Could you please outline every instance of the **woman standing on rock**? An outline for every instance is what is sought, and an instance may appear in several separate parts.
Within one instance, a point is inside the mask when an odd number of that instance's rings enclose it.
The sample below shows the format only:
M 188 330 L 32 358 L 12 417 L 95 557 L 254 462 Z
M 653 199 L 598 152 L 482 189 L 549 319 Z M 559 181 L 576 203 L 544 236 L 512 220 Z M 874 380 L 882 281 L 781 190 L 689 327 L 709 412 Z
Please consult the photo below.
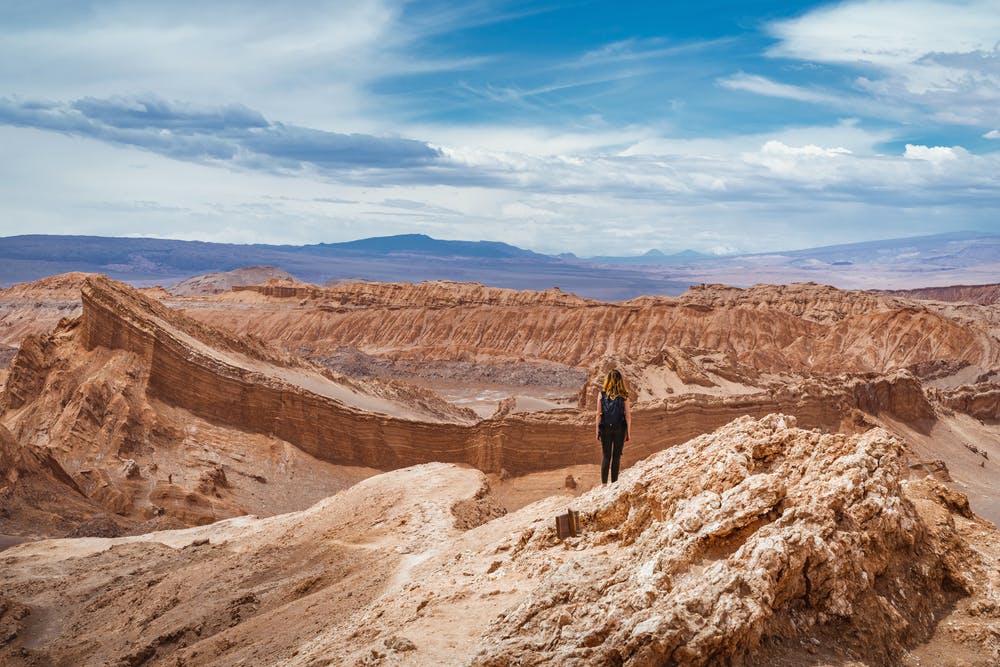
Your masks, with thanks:
M 601 471 L 602 483 L 607 483 L 610 467 L 611 483 L 617 482 L 624 442 L 629 441 L 631 420 L 629 394 L 621 374 L 618 370 L 611 370 L 605 377 L 602 390 L 599 394 L 598 409 L 596 421 L 596 438 L 601 442 L 603 453 Z

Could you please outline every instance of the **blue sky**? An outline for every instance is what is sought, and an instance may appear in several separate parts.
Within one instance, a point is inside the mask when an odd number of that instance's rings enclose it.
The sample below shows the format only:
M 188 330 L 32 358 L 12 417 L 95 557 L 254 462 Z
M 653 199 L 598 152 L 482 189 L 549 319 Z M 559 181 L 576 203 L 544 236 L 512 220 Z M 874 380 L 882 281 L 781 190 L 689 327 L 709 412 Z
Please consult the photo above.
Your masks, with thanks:
M 850 2 L 399 2 L 388 0 L 254 4 L 232 2 L 42 1 L 0 7 L 0 236 L 32 232 L 154 236 L 234 242 L 306 243 L 419 231 L 440 238 L 501 240 L 543 252 L 638 254 L 649 249 L 752 252 L 969 229 L 1000 231 L 1000 0 L 861 0 Z

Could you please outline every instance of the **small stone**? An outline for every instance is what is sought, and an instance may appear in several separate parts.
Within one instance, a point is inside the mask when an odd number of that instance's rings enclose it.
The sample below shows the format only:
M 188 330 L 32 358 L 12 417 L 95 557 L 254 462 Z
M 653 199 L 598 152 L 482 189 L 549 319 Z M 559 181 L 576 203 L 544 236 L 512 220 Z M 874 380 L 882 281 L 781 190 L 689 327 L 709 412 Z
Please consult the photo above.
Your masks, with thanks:
M 404 652 L 416 650 L 416 646 L 412 641 L 405 637 L 401 636 L 394 636 L 385 640 L 385 646 L 390 649 L 399 652 Z
M 141 478 L 141 471 L 139 466 L 135 460 L 130 459 L 126 459 L 123 464 L 123 473 L 126 479 L 137 479 Z

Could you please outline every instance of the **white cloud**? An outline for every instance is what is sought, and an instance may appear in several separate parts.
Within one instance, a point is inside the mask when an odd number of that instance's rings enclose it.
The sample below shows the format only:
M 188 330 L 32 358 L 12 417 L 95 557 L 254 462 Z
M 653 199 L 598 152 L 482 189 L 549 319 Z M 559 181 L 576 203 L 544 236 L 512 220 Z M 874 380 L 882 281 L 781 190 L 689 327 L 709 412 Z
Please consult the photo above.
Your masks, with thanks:
M 896 131 L 887 129 L 873 129 L 861 126 L 856 119 L 848 118 L 831 125 L 789 127 L 758 134 L 739 134 L 728 136 L 674 139 L 669 137 L 655 136 L 640 139 L 618 154 L 625 156 L 654 155 L 666 156 L 671 155 L 718 157 L 722 158 L 736 154 L 754 151 L 772 139 L 790 146 L 799 146 L 813 144 L 823 146 L 837 146 L 859 155 L 877 153 L 879 146 L 896 139 Z
M 967 53 L 993 50 L 1000 34 L 1000 14 L 995 0 L 973 0 L 965 2 L 948 2 L 929 0 L 862 0 L 842 3 L 810 11 L 801 17 L 772 24 L 770 31 L 782 41 L 772 49 L 772 55 L 810 61 L 851 64 L 866 63 L 888 68 L 910 65 L 930 53 Z
M 804 102 L 840 106 L 844 101 L 836 95 L 830 93 L 777 82 L 762 76 L 740 73 L 719 80 L 720 85 L 730 89 L 746 91 L 762 95 L 794 100 Z
M 377 101 L 369 86 L 382 77 L 467 67 L 470 59 L 437 58 L 414 52 L 411 43 L 432 30 L 446 30 L 467 19 L 471 8 L 436 14 L 436 24 L 403 15 L 405 3 L 395 0 L 342 0 L 318 3 L 307 0 L 291 0 L 277 5 L 179 0 L 168 3 L 133 3 L 111 0 L 72 7 L 58 0 L 37 1 L 37 18 L 27 23 L 0 22 L 0 94 L 16 93 L 27 98 L 74 99 L 89 96 L 143 95 L 150 91 L 163 98 L 213 106 L 224 100 L 244 104 L 282 121 L 331 131 L 373 133 L 384 132 L 386 100 Z
M 953 147 L 935 146 L 931 147 L 920 145 L 905 144 L 904 158 L 909 159 L 924 160 L 932 162 L 942 162 L 956 160 L 968 154 L 962 147 L 957 146 Z
M 671 125 L 684 100 L 662 100 L 662 117 L 627 126 L 608 124 L 595 104 L 563 123 L 545 125 L 546 114 L 480 124 L 398 124 L 396 111 L 412 97 L 375 94 L 372 84 L 389 75 L 468 67 L 478 60 L 429 57 L 413 45 L 426 35 L 497 18 L 489 3 L 442 3 L 416 19 L 403 12 L 426 5 L 387 0 L 350 0 L 320 4 L 296 0 L 278 7 L 197 2 L 155 3 L 100 2 L 94 12 L 54 0 L 37 11 L 53 19 L 47 24 L 0 23 L 0 95 L 33 102 L 20 112 L 44 113 L 34 102 L 58 100 L 122 100 L 121 109 L 96 109 L 115 136 L 35 120 L 35 128 L 0 127 L 5 160 L 0 160 L 0 235 L 33 232 L 135 234 L 250 242 L 312 243 L 419 230 L 445 238 L 494 238 L 548 252 L 574 251 L 581 255 L 638 252 L 646 249 L 753 250 L 799 247 L 871 234 L 873 218 L 885 237 L 995 224 L 1000 186 L 1000 154 L 973 155 L 957 146 L 910 146 L 887 155 L 884 146 L 906 139 L 904 131 L 858 122 L 857 117 L 917 118 L 916 106 L 950 122 L 973 122 L 993 113 L 981 132 L 996 126 L 996 53 L 981 37 L 995 25 L 977 0 L 952 9 L 977 15 L 976 26 L 940 21 L 942 36 L 909 25 L 925 6 L 939 11 L 942 2 L 854 2 L 812 12 L 774 27 L 779 43 L 771 55 L 856 67 L 864 73 L 849 93 L 743 73 L 720 80 L 716 95 L 736 90 L 823 106 L 848 118 L 826 126 L 782 128 L 751 134 L 723 129 L 694 138 Z M 698 46 L 630 39 L 570 59 L 560 70 L 472 91 L 531 106 L 555 91 L 595 81 L 612 81 Z M 269 131 L 250 127 L 257 157 L 235 138 L 229 119 L 202 133 L 231 147 L 237 160 L 189 161 L 168 149 L 140 152 L 137 146 L 172 146 L 183 140 L 176 129 L 150 123 L 138 129 L 121 125 L 149 106 L 129 108 L 125 102 L 155 97 L 171 103 L 175 122 L 191 117 L 191 109 L 226 111 L 240 105 L 267 120 Z M 403 161 L 395 151 L 380 162 L 351 150 L 357 169 L 316 168 L 317 137 L 331 141 L 359 133 L 381 138 L 377 144 L 405 149 L 404 136 L 442 155 L 394 170 Z M 302 161 L 302 169 L 269 170 L 259 154 Z M 66 122 L 88 115 L 75 107 L 62 113 Z M 699 112 L 693 95 L 678 117 Z M 907 16 L 902 23 L 881 23 L 887 13 Z M 265 146 L 258 141 L 267 133 L 281 135 Z M 377 175 L 392 170 L 392 181 Z
M 812 144 L 798 147 L 786 145 L 779 141 L 768 141 L 763 147 L 761 151 L 764 154 L 780 156 L 800 156 L 822 158 L 835 158 L 844 155 L 848 155 L 852 152 L 844 147 L 824 148 Z
M 857 162 L 847 163 L 843 158 L 851 155 L 851 151 L 842 147 L 825 148 L 811 144 L 800 146 L 790 146 L 780 141 L 770 139 L 758 151 L 742 154 L 742 160 L 749 165 L 759 165 L 765 167 L 775 175 L 790 180 L 813 184 L 822 188 L 824 184 L 833 185 L 844 180 L 849 171 L 857 168 Z
M 852 238 L 871 238 L 871 219 L 879 219 L 882 237 L 944 231 L 942 218 L 956 229 L 992 224 L 999 210 L 994 192 L 1000 191 L 1000 154 L 973 155 L 960 147 L 907 145 L 905 152 L 885 156 L 874 149 L 886 136 L 846 121 L 830 127 L 803 128 L 747 137 L 718 137 L 684 141 L 662 139 L 664 151 L 642 150 L 650 140 L 638 140 L 629 151 L 606 153 L 584 151 L 540 154 L 509 149 L 442 145 L 439 162 L 405 170 L 403 181 L 375 183 L 306 170 L 291 179 L 272 172 L 182 161 L 132 147 L 27 128 L 0 126 L 0 141 L 9 159 L 0 162 L 0 197 L 5 203 L 0 235 L 23 233 L 23 229 L 52 233 L 136 234 L 249 242 L 318 242 L 413 231 L 416 220 L 422 231 L 443 238 L 494 238 L 545 252 L 573 251 L 580 255 L 636 253 L 654 247 L 666 250 L 734 248 L 751 251 L 839 242 Z
M 864 95 L 853 92 L 832 91 L 785 84 L 763 76 L 740 73 L 717 80 L 720 86 L 733 90 L 745 91 L 760 95 L 819 105 L 829 109 L 839 110 L 852 114 L 859 114 L 899 120 L 906 120 L 914 115 L 907 108 L 889 107 Z
M 542 220 L 549 220 L 561 217 L 557 211 L 546 208 L 536 203 L 530 204 L 520 201 L 516 201 L 502 206 L 500 210 L 501 214 L 506 218 L 517 219 Z
M 993 129 L 987 132 L 983 135 L 984 138 L 991 139 L 1000 139 L 1000 130 Z
M 880 103 L 883 117 L 896 118 L 902 105 L 922 109 L 936 121 L 959 124 L 982 125 L 994 122 L 1000 103 L 1000 51 L 997 40 L 1000 33 L 1000 9 L 995 0 L 971 0 L 964 2 L 947 2 L 940 0 L 859 0 L 816 9 L 796 18 L 772 24 L 768 29 L 780 41 L 768 51 L 771 56 L 854 67 L 868 72 L 856 79 L 856 88 Z M 768 94 L 763 85 L 758 83 L 759 93 Z

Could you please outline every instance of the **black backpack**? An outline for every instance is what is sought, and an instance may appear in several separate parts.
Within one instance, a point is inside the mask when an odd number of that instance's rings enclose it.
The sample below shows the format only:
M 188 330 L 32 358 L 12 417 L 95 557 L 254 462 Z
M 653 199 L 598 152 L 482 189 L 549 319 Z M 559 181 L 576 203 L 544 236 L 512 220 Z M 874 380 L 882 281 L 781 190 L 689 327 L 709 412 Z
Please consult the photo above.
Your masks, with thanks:
M 625 399 L 620 395 L 614 399 L 609 399 L 602 390 L 601 395 L 601 426 L 626 426 L 626 421 L 625 408 L 624 403 Z

